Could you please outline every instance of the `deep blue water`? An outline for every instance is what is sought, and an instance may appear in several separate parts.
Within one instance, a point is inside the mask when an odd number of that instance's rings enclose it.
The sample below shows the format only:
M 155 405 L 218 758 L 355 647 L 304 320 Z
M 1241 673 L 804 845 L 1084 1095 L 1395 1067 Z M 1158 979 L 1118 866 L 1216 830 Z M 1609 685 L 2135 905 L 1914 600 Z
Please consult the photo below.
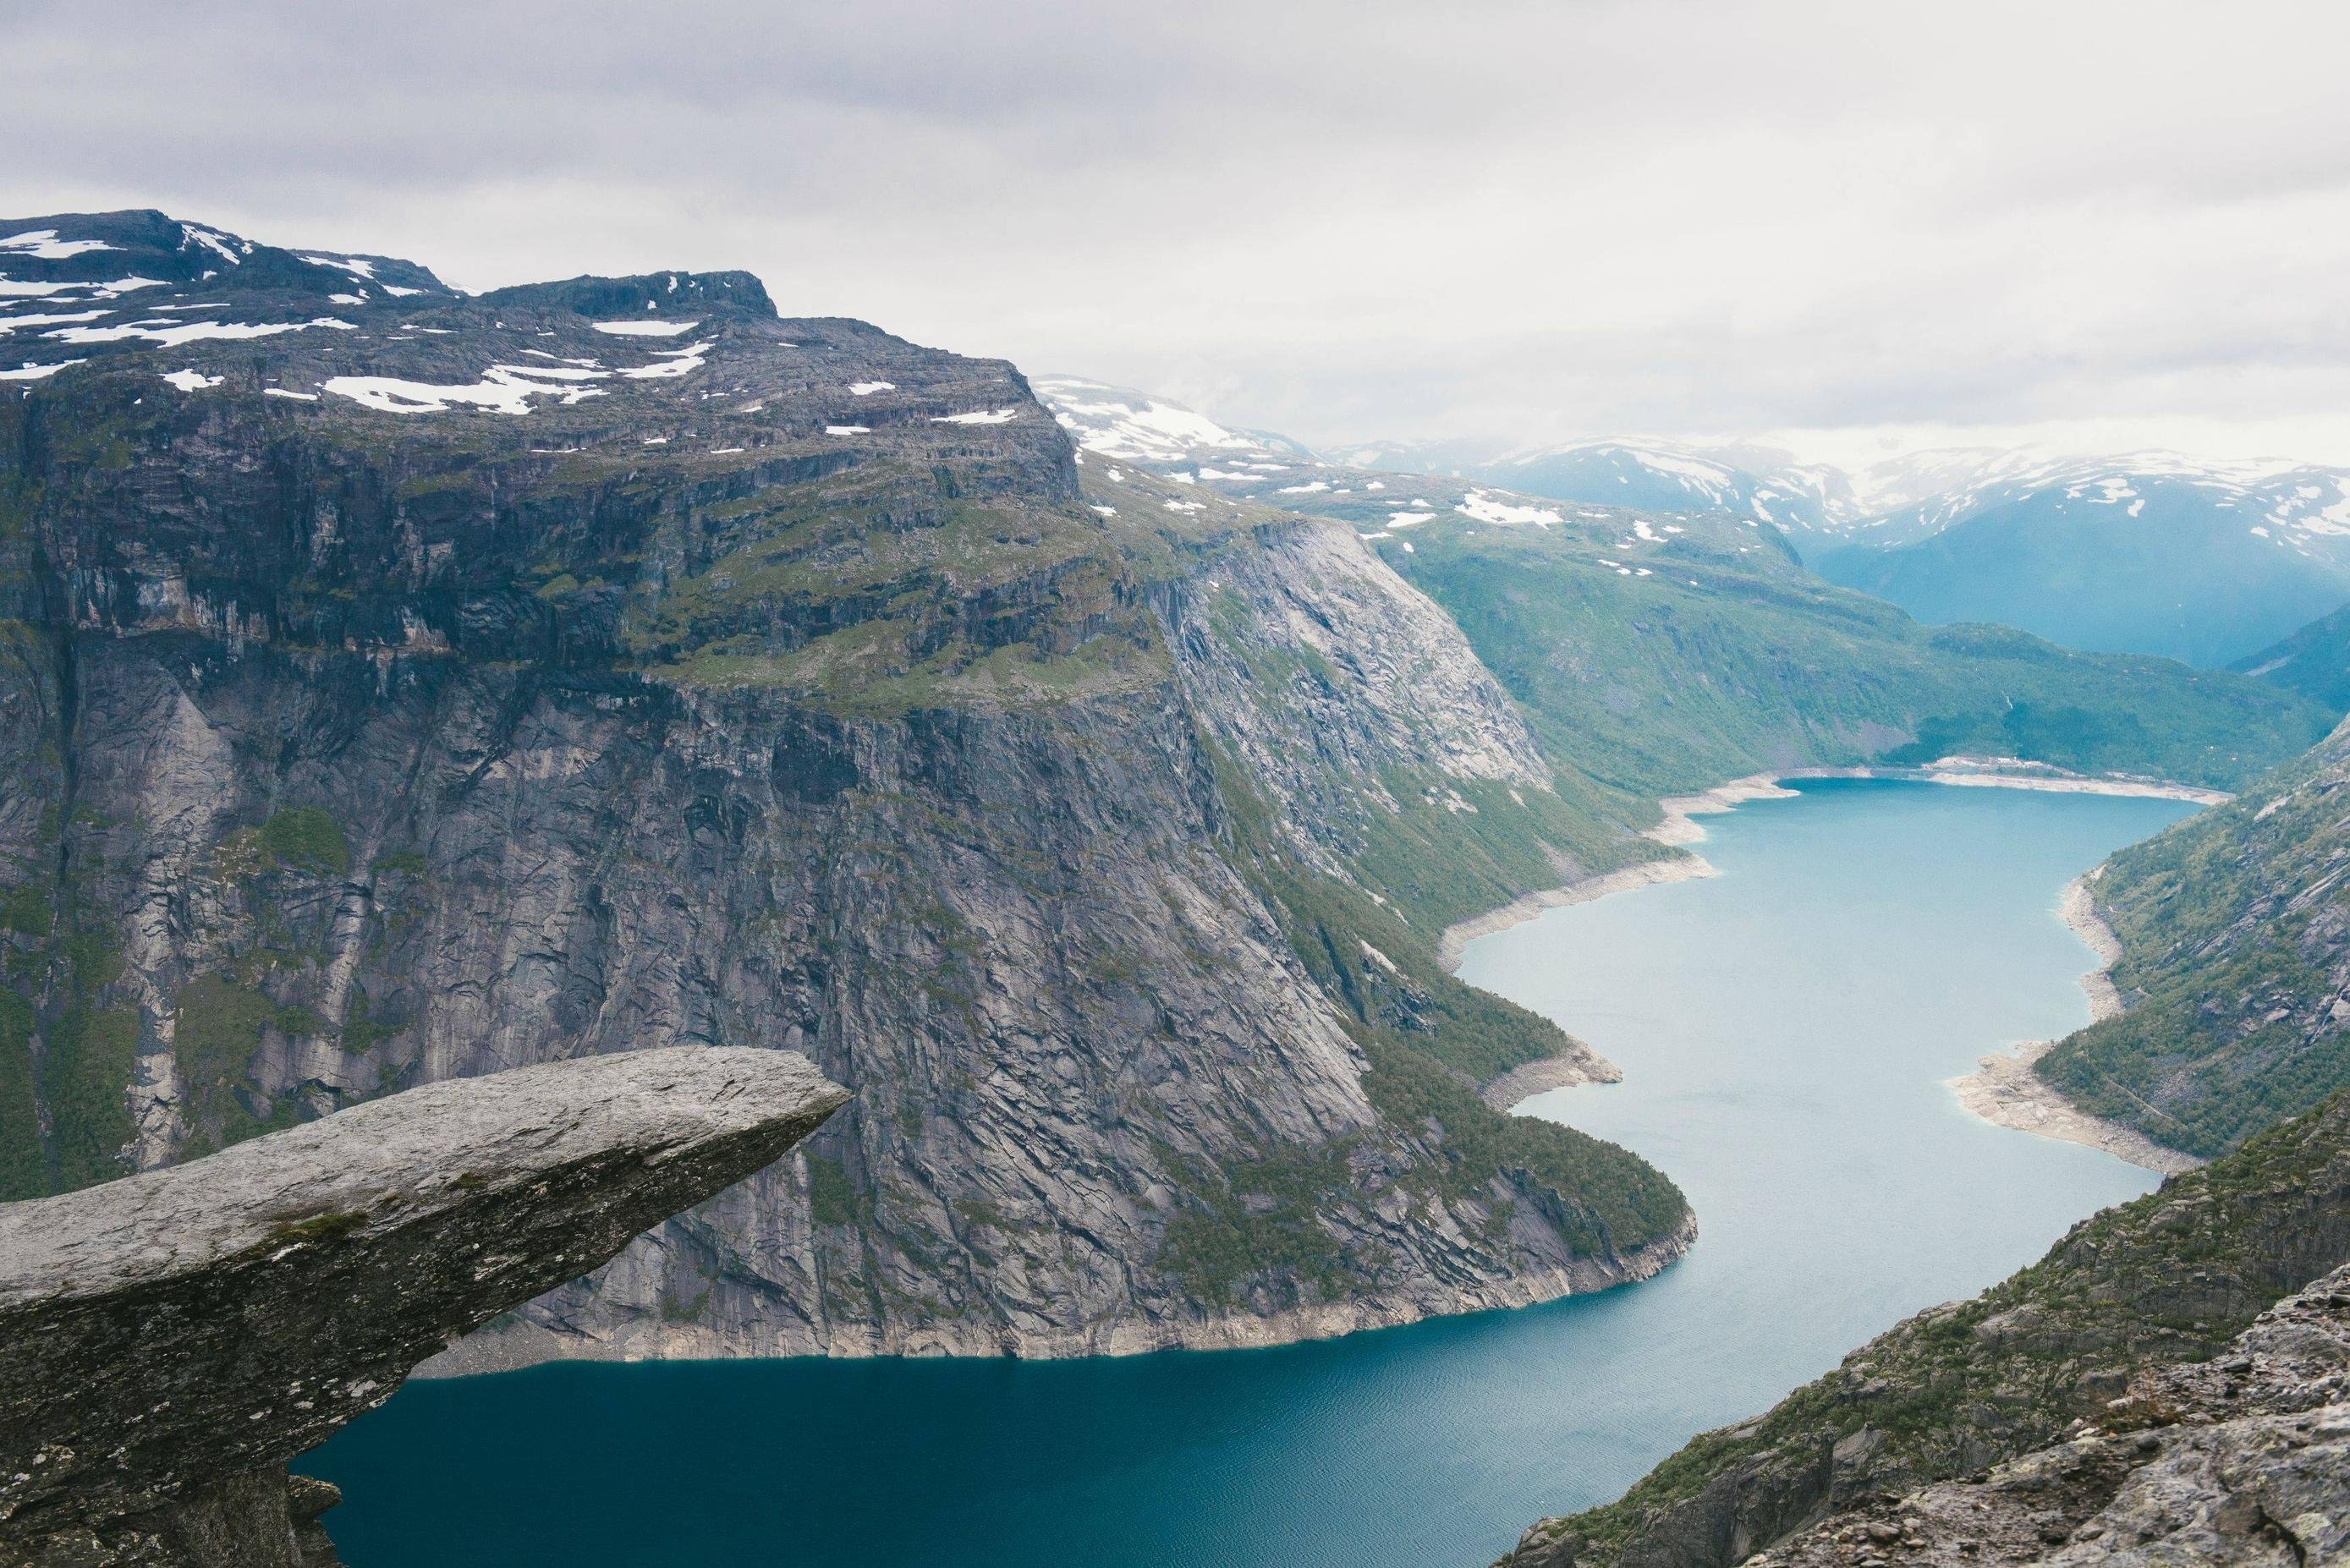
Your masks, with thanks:
M 2151 1176 L 2096 1152 L 1991 1127 L 1961 1113 L 1941 1083 L 2003 1043 L 2062 1033 L 2088 1021 L 2074 978 L 2091 961 L 2054 914 L 2062 884 L 2113 850 L 2185 815 L 2172 803 L 1907 784 L 1835 783 L 1714 818 L 1703 852 L 1724 874 L 1562 909 L 1471 945 L 1462 976 L 1548 1013 L 1623 1066 L 1625 1084 L 1555 1092 L 1523 1106 L 1629 1145 L 1671 1172 L 1691 1197 L 1704 1233 L 1690 1257 L 1653 1282 L 1598 1297 L 1275 1349 L 1062 1363 L 899 1361 L 568 1366 L 410 1386 L 304 1462 L 348 1492 L 328 1521 L 352 1568 L 560 1568 L 955 1563 L 956 1568 L 1414 1568 L 1484 1563 L 1535 1518 L 1610 1497 L 1694 1432 L 1752 1414 L 1911 1310 L 1977 1290 L 2038 1255 L 2077 1218 L 2151 1187 Z

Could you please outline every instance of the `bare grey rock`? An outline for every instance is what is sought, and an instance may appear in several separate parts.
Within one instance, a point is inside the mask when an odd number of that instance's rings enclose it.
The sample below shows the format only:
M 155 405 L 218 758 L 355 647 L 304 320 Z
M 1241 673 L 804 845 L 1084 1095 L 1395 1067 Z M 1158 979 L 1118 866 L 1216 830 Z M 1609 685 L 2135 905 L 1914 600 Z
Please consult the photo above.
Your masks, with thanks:
M 2344 1267 L 2267 1311 L 2224 1355 L 2205 1362 L 2148 1370 L 2068 1439 L 1999 1464 L 1981 1479 L 1945 1482 L 1838 1514 L 1751 1559 L 1749 1568 L 1840 1568 L 1868 1549 L 1890 1563 L 1956 1568 L 1962 1564 L 2047 1563 L 2052 1568 L 2181 1568 L 2189 1563 L 2246 1568 L 2323 1568 L 2350 1560 L 2350 1267 Z
M 1619 1150 L 1588 1192 L 1505 1176 L 1407 1203 L 1451 1157 L 1418 1115 L 1385 1121 L 1336 986 L 1309 971 L 1234 832 L 1243 793 L 1275 798 L 1283 840 L 1325 865 L 1399 822 L 1423 866 L 1551 797 L 1522 725 L 1448 619 L 1350 539 L 1289 518 L 1094 508 L 1067 440 L 1011 365 L 925 349 L 855 321 L 778 318 L 756 283 L 734 274 L 572 280 L 464 299 L 442 291 L 342 306 L 350 329 L 291 327 L 327 310 L 309 264 L 264 247 L 203 282 L 143 291 L 140 309 L 206 300 L 285 333 L 158 349 L 132 339 L 0 401 L 0 1195 L 40 1194 L 196 1158 L 224 1141 L 390 1093 L 553 1059 L 669 1044 L 796 1048 L 858 1097 L 801 1151 L 474 1341 L 441 1371 L 557 1356 L 1072 1353 L 1260 1343 L 1533 1300 L 1641 1277 L 1687 1244 L 1679 1196 L 1612 1229 L 1577 1209 L 1662 1179 Z M 1203 1264 L 1237 1250 L 1169 1245 L 1255 1195 L 1226 1172 L 1315 1163 L 1294 1231 L 1329 1268 Z M 177 227 L 135 213 L 103 230 L 159 277 L 182 278 Z M 1311 679 L 1245 693 L 1220 680 L 1276 645 Z M 481 386 L 512 412 L 380 389 Z M 1526 875 L 1496 898 L 1552 878 L 1542 851 L 1521 836 Z M 1219 737 L 1262 737 L 1235 779 Z M 1419 749 L 1429 755 L 1399 795 L 1382 780 Z M 161 378 L 184 368 L 220 381 L 190 392 Z M 674 338 L 603 330 L 653 320 Z
M 847 1100 L 800 1054 L 759 1050 L 676 1048 L 549 1064 L 421 1087 L 240 1144 L 201 1160 L 57 1197 L 0 1206 L 0 1563 L 286 1565 L 322 1561 L 296 1542 L 332 1498 L 316 1483 L 288 1484 L 282 1465 L 391 1395 L 414 1366 L 470 1328 L 601 1263 L 646 1227 L 769 1166 Z

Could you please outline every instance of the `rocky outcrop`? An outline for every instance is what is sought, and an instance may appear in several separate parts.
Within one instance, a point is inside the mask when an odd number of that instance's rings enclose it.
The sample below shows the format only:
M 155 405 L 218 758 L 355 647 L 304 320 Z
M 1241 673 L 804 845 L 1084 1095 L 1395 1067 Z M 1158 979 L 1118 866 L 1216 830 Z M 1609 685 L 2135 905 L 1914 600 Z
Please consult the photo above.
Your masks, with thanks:
M 2168 1180 L 2157 1192 L 2085 1220 L 2041 1262 L 1974 1299 L 1922 1312 L 1846 1357 L 1844 1365 L 1752 1421 L 1699 1437 L 1614 1503 L 1532 1526 L 1504 1563 L 1516 1568 L 1729 1568 L 1806 1531 L 1834 1544 L 1842 1563 L 1879 1556 L 1913 1532 L 1883 1517 L 1894 1501 L 2049 1449 L 2057 1454 L 2008 1473 L 2018 1517 L 2071 1510 L 2063 1530 L 2032 1537 L 2044 1552 L 2115 1497 L 2126 1476 L 2163 1454 L 2215 1474 L 2237 1463 L 2228 1440 L 2105 1441 L 2069 1449 L 2067 1436 L 2168 1425 L 2177 1392 L 2239 1377 L 2230 1342 L 2282 1297 L 2350 1262 L 2350 1096 L 2338 1096 L 2320 1108 L 2262 1134 L 2229 1157 Z M 2282 1416 L 2342 1399 L 2341 1367 L 2303 1376 L 2288 1357 L 2275 1362 L 2275 1398 L 2248 1414 Z M 2238 1435 L 2262 1453 L 2293 1449 L 2282 1428 L 2260 1426 Z M 2280 1322 L 2300 1323 L 2327 1304 L 2338 1283 L 2311 1290 Z M 2300 1332 L 2288 1326 L 2259 1342 L 2275 1349 Z M 2217 1358 L 2216 1373 L 2177 1369 Z M 2220 1406 L 2205 1402 L 2201 1420 L 2220 1419 Z
M 2338 1270 L 2264 1314 L 2221 1357 L 2149 1371 L 2064 1441 L 2002 1463 L 1980 1478 L 1939 1484 L 1839 1515 L 1748 1560 L 1750 1568 L 1881 1568 L 2043 1563 L 2054 1568 L 2140 1568 L 2189 1563 L 2267 1568 L 2319 1568 L 2350 1560 L 2350 1269 Z
M 1260 794 L 1282 799 L 1281 845 L 1364 845 L 1355 885 L 1414 898 L 1502 813 L 1452 807 L 1541 798 L 1520 731 L 1474 737 L 1510 715 L 1441 618 L 1352 543 L 1287 545 L 1295 519 L 1095 504 L 1068 441 L 1011 366 L 926 350 L 856 322 L 784 318 L 740 274 L 577 280 L 476 297 L 395 294 L 305 254 L 208 244 L 138 215 L 21 223 L 117 247 L 52 264 L 62 297 L 126 332 L 0 400 L 0 766 L 26 785 L 0 798 L 0 1196 L 33 1195 L 158 1167 L 390 1091 L 552 1059 L 652 1045 L 788 1045 L 858 1096 L 806 1149 L 472 1345 L 463 1366 L 543 1357 L 962 1352 L 1051 1355 L 1257 1342 L 1545 1296 L 1639 1277 L 1686 1245 L 1680 1195 L 1633 1156 L 1569 1133 L 1465 1123 L 1428 1071 L 1482 1081 L 1559 1041 L 1529 1015 L 1479 1029 L 1487 1060 L 1437 1063 L 1451 1026 L 1414 984 L 1353 1012 L 1378 963 L 1349 936 L 1346 972 L 1313 968 L 1249 827 Z M 1326 629 L 1312 721 L 1382 741 L 1284 760 L 1295 787 L 1233 763 L 1191 669 L 1192 634 L 1253 648 L 1347 614 L 1406 617 L 1399 662 L 1363 627 Z M 1428 735 L 1456 742 L 1384 815 L 1307 776 Z M 1249 585 L 1203 629 L 1184 613 L 1231 561 Z M 134 268 L 165 281 L 118 306 L 103 285 Z M 189 307 L 168 344 L 139 336 L 163 305 Z M 1376 1071 L 1364 1016 L 1399 1023 Z
M 62 1196 L 0 1207 L 0 1563 L 81 1568 L 131 1563 L 198 1568 L 315 1568 L 332 1560 L 315 1524 L 333 1489 L 286 1479 L 284 1463 L 390 1396 L 415 1365 L 463 1332 L 605 1261 L 645 1227 L 770 1165 L 847 1100 L 801 1055 L 758 1050 L 667 1049 L 552 1064 L 417 1088 L 176 1167 Z
M 1277 528 L 1219 556 L 1170 587 L 1165 597 L 1170 646 L 1198 711 L 1211 717 L 1221 741 L 1274 803 L 1295 847 L 1331 877 L 1354 878 L 1381 820 L 1403 815 L 1408 801 L 1458 815 L 1472 805 L 1461 789 L 1482 784 L 1552 794 L 1552 773 L 1508 698 L 1448 618 L 1338 524 L 1316 523 Z

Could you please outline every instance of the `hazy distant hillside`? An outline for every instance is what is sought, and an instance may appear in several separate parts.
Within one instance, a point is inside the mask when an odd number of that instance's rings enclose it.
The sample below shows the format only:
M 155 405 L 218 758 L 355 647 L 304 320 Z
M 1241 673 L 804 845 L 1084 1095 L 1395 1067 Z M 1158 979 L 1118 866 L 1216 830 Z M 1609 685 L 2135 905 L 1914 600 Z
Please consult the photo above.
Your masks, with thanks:
M 2297 692 L 2337 713 L 2350 711 L 2350 605 L 2304 626 L 2275 644 L 2246 657 L 2229 667 L 2282 689 Z
M 1816 570 L 1831 580 L 1888 598 L 1930 623 L 1984 621 L 2017 626 L 2083 650 L 2156 653 L 2210 667 L 2240 659 L 2350 599 L 2350 472 L 2312 468 L 2262 472 L 2144 455 L 2122 459 L 2045 464 L 1925 501 L 1852 531 L 1849 542 L 1806 552 Z
M 1657 513 L 1724 512 L 1801 532 L 1822 528 L 1852 510 L 1852 487 L 1846 476 L 1831 468 L 1797 466 L 1786 459 L 1771 467 L 1747 466 L 1726 456 L 1663 446 L 1599 441 L 1517 452 L 1478 468 L 1478 476 L 1534 495 Z M 1738 455 L 1769 459 L 1772 453 Z
M 1456 618 L 1478 654 L 1525 708 L 1570 800 L 1579 775 L 1603 811 L 1638 810 L 1639 801 L 1768 768 L 1873 762 L 1916 763 L 1959 752 L 2025 757 L 2079 771 L 2148 774 L 2233 788 L 2322 736 L 2328 716 L 2294 692 L 2226 673 L 2195 674 L 2155 659 L 2085 657 L 1997 626 L 1930 629 L 1882 601 L 1826 584 L 1801 567 L 1787 533 L 1751 514 L 1700 506 L 1662 513 L 1558 501 L 1450 476 L 1372 472 L 1295 457 L 1151 396 L 1047 378 L 1037 390 L 1084 448 L 1088 492 L 1111 506 L 1196 507 L 1194 497 L 1246 495 L 1284 509 L 1343 521 Z M 1139 469 L 1163 481 L 1144 502 L 1094 490 Z M 1580 856 L 1586 840 L 1553 840 Z
M 1609 787 L 1654 796 L 1764 769 L 1866 763 L 1913 764 L 1960 753 L 2027 757 L 2076 771 L 2149 774 L 2235 788 L 2277 761 L 2281 746 L 2318 737 L 2326 716 L 2297 695 L 2223 671 L 2196 671 L 2147 657 L 2081 654 L 2003 627 L 1923 627 L 1895 607 L 1819 581 L 1794 563 L 1777 535 L 1718 514 L 1673 521 L 1634 514 L 1570 514 L 1500 525 L 1456 511 L 1400 530 L 1391 522 L 1365 535 L 1402 575 L 1453 615 L 1480 657 L 1525 708 L 1551 755 Z

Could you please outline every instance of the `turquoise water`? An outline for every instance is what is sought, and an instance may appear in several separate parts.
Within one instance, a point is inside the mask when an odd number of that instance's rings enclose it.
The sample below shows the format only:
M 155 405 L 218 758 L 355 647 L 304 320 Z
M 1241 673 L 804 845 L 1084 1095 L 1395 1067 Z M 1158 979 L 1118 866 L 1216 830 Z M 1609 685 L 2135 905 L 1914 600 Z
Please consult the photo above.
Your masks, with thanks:
M 1703 852 L 1724 874 L 1561 909 L 1471 945 L 1462 976 L 1550 1014 L 1622 1065 L 1625 1084 L 1555 1092 L 1523 1106 L 1627 1144 L 1674 1174 L 1697 1208 L 1704 1234 L 1690 1256 L 1654 1282 L 1596 1297 L 1278 1349 L 1065 1363 L 902 1361 L 568 1366 L 408 1387 L 304 1462 L 348 1495 L 328 1521 L 351 1568 L 569 1568 L 900 1563 L 1018 1568 L 1416 1568 L 1484 1563 L 1536 1517 L 1608 1498 L 1697 1430 L 1754 1413 L 1908 1311 L 1979 1289 L 2033 1258 L 2079 1217 L 2151 1187 L 2151 1176 L 2096 1152 L 1991 1127 L 1964 1115 L 1941 1084 L 1989 1049 L 2087 1022 L 2074 978 L 2090 961 L 2053 912 L 2063 883 L 2111 851 L 2185 815 L 2172 803 L 1888 784 L 1823 784 L 1714 819 Z

